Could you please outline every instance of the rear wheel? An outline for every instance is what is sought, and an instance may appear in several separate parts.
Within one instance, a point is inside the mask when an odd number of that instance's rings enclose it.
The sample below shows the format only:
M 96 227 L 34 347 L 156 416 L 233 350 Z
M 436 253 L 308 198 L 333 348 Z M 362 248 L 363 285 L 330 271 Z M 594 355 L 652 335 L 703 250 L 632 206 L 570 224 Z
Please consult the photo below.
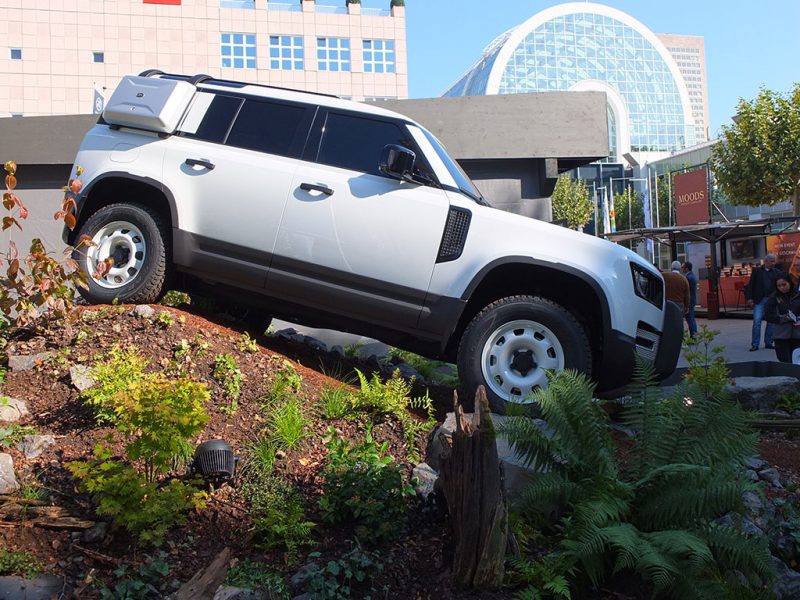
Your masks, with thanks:
M 587 337 L 577 320 L 561 306 L 549 300 L 533 296 L 515 296 L 500 299 L 487 306 L 474 317 L 463 334 L 458 355 L 459 374 L 466 395 L 465 404 L 470 407 L 478 385 L 484 385 L 492 412 L 505 413 L 507 403 L 520 404 L 529 403 L 531 393 L 540 388 L 547 388 L 547 370 L 572 369 L 589 374 L 591 369 L 591 353 Z
M 103 207 L 86 220 L 78 232 L 78 237 L 86 235 L 92 239 L 92 246 L 79 248 L 73 254 L 88 280 L 88 289 L 80 289 L 81 295 L 92 303 L 110 303 L 116 300 L 127 303 L 151 303 L 156 301 L 164 291 L 167 272 L 166 228 L 158 214 L 147 207 L 135 204 L 114 204 Z M 109 262 L 109 268 L 103 275 L 99 275 L 98 265 Z

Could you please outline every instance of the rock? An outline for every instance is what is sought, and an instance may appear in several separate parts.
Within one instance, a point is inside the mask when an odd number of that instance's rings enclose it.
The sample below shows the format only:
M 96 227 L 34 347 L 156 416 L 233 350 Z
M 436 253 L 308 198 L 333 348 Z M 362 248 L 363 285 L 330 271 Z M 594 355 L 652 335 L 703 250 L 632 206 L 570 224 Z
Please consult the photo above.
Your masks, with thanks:
M 77 364 L 71 366 L 69 372 L 72 385 L 81 392 L 94 386 L 96 382 L 92 375 L 93 371 L 88 365 Z
M 144 319 L 151 319 L 155 317 L 156 313 L 155 309 L 148 305 L 137 305 L 134 309 L 133 313 L 137 316 Z
M 266 592 L 223 585 L 216 592 L 212 600 L 268 600 L 269 598 Z
M 304 565 L 290 578 L 289 583 L 291 588 L 295 593 L 299 593 L 304 589 L 306 580 L 320 568 L 313 562 L 309 562 Z
M 55 444 L 55 438 L 51 435 L 25 435 L 17 445 L 17 449 L 24 454 L 26 459 L 32 459 L 38 457 L 47 449 Z
M 758 473 L 760 479 L 765 481 L 773 487 L 777 489 L 783 489 L 778 471 L 774 468 L 768 468 L 760 471 Z
M 433 493 L 436 482 L 439 476 L 437 472 L 432 469 L 427 463 L 421 463 L 412 470 L 412 478 L 417 480 L 414 485 L 416 493 L 424 499 L 427 499 L 430 494 Z
M 324 352 L 328 351 L 326 343 L 307 335 L 302 338 L 303 343 L 307 345 L 313 349 L 317 351 Z
M 757 471 L 768 466 L 768 464 L 763 460 L 759 458 L 755 457 L 750 457 L 745 459 L 744 463 L 747 468 L 753 470 Z
M 746 491 L 742 496 L 742 501 L 744 506 L 751 512 L 758 512 L 763 510 L 764 506 L 762 501 L 758 494 L 754 492 L 750 491 Z
M 6 453 L 0 453 L 0 494 L 9 494 L 17 491 L 20 487 L 16 479 L 12 457 Z M 5 597 L 0 594 L 0 598 Z
M 413 379 L 418 383 L 425 385 L 426 381 L 424 377 L 415 369 L 407 363 L 401 362 L 393 367 L 393 370 L 399 370 L 401 377 L 409 381 Z
M 741 524 L 742 530 L 745 534 L 753 536 L 763 537 L 765 534 L 763 530 L 751 520 L 745 517 L 742 520 Z
M 283 329 L 274 333 L 274 336 L 280 338 L 280 339 L 291 340 L 297 335 L 297 331 L 292 328 L 286 328 L 288 329 Z
M 20 420 L 24 417 L 30 414 L 26 402 L 21 400 L 5 396 L 0 396 L 0 422 L 16 422 Z
M 330 353 L 336 355 L 340 357 L 344 357 L 345 355 L 344 348 L 340 345 L 336 345 L 332 346 L 330 350 Z
M 40 575 L 33 579 L 25 579 L 21 577 L 11 576 L 0 577 L 0 597 L 4 600 L 48 600 L 63 597 L 64 582 L 62 578 L 50 575 Z
M 781 560 L 773 556 L 772 559 L 776 574 L 773 591 L 777 600 L 792 600 L 800 598 L 800 573 L 792 570 Z
M 745 476 L 752 481 L 759 481 L 760 479 L 758 474 L 755 470 L 747 469 L 745 472 Z
M 8 370 L 15 372 L 19 372 L 31 370 L 40 365 L 50 358 L 54 353 L 49 351 L 31 355 L 8 355 Z
M 797 392 L 800 388 L 800 383 L 795 377 L 781 376 L 774 376 L 770 377 L 737 377 L 733 383 L 727 386 L 727 390 L 732 398 L 737 401 L 745 408 L 749 410 L 774 410 L 777 400 L 783 395 L 790 395 Z
M 94 526 L 82 532 L 82 538 L 84 543 L 93 544 L 102 542 L 106 537 L 108 525 L 104 522 L 97 522 Z

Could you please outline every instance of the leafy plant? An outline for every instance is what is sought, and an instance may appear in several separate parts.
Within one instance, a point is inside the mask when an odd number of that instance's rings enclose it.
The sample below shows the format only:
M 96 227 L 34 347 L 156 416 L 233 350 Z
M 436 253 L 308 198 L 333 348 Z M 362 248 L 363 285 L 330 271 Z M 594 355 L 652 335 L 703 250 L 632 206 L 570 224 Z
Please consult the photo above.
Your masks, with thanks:
M 242 469 L 245 477 L 256 476 L 266 477 L 272 473 L 275 459 L 276 450 L 272 443 L 267 439 L 258 439 L 247 444 L 245 451 L 245 460 Z
M 266 399 L 273 402 L 278 402 L 282 400 L 287 393 L 299 393 L 302 382 L 302 378 L 297 372 L 292 364 L 284 360 L 281 368 L 275 374 L 271 382 L 271 386 L 266 395 Z
M 566 220 L 570 229 L 577 229 L 587 224 L 592 218 L 594 207 L 585 181 L 580 179 L 574 180 L 568 176 L 559 176 L 551 198 L 553 218 L 555 220 Z
M 192 298 L 188 293 L 176 290 L 168 290 L 159 303 L 159 304 L 170 307 L 177 307 L 183 305 L 192 305 Z
M 255 470 L 250 472 L 240 487 L 240 492 L 251 504 L 250 514 L 255 532 L 258 546 L 265 549 L 285 549 L 289 563 L 296 562 L 298 547 L 314 543 L 310 536 L 315 524 L 307 519 L 301 500 L 290 484 L 276 476 Z
M 359 358 L 361 349 L 364 347 L 364 344 L 358 343 L 354 343 L 345 346 L 343 350 L 344 350 L 344 356 L 349 359 L 354 360 Z
M 239 339 L 237 343 L 237 347 L 241 352 L 254 353 L 258 352 L 259 347 L 257 342 L 255 339 L 251 338 L 249 332 L 245 331 Z
M 770 578 L 772 569 L 765 542 L 747 537 L 736 529 L 711 525 L 715 518 L 738 507 L 742 493 L 755 485 L 739 476 L 743 459 L 753 454 L 755 439 L 740 405 L 709 393 L 719 391 L 722 375 L 712 366 L 694 365 L 701 369 L 694 380 L 677 387 L 672 396 L 662 399 L 655 384 L 651 365 L 639 361 L 632 393 L 634 401 L 625 408 L 625 426 L 637 433 L 622 472 L 608 428 L 608 415 L 593 399 L 593 387 L 583 375 L 568 371 L 550 376 L 547 390 L 538 390 L 534 396 L 551 431 L 546 435 L 530 419 L 512 417 L 501 430 L 521 457 L 540 472 L 523 494 L 524 513 L 535 522 L 546 522 L 548 514 L 560 514 L 561 549 L 570 567 L 585 575 L 596 586 L 612 573 L 634 572 L 652 586 L 654 594 L 680 598 L 696 597 L 702 588 L 712 597 L 722 597 L 717 574 L 740 571 L 752 582 Z
M 96 384 L 82 393 L 82 397 L 94 408 L 95 416 L 98 423 L 105 423 L 112 424 L 116 421 L 115 404 L 115 397 L 126 390 L 132 385 L 142 380 L 145 376 L 144 370 L 149 364 L 147 360 L 140 355 L 138 350 L 135 346 L 124 350 L 119 346 L 114 346 L 109 351 L 105 359 L 95 362 L 92 366 L 92 377 Z
M 43 570 L 43 565 L 34 555 L 29 552 L 17 551 L 11 551 L 4 548 L 0 548 L 0 576 L 9 576 L 14 575 L 26 578 L 33 578 Z
M 127 566 L 123 565 L 115 570 L 114 574 L 118 579 L 113 588 L 103 587 L 100 591 L 100 600 L 147 600 L 153 598 L 161 598 L 162 594 L 155 587 L 159 582 L 169 575 L 170 569 L 168 563 L 161 559 L 157 559 L 141 564 L 136 574 L 130 574 Z
M 324 567 L 315 566 L 309 573 L 304 583 L 314 599 L 323 600 L 348 600 L 352 598 L 359 598 L 365 600 L 371 600 L 373 596 L 366 592 L 375 592 L 371 580 L 384 569 L 377 553 L 363 550 L 357 543 L 352 549 L 337 559 L 328 561 Z M 320 557 L 319 553 L 310 553 L 310 557 L 315 558 Z
M 776 403 L 776 408 L 783 410 L 789 413 L 794 413 L 800 410 L 800 393 L 796 392 L 794 392 L 787 394 L 782 394 Z
M 323 494 L 319 501 L 324 520 L 333 523 L 354 522 L 357 526 L 357 531 L 377 540 L 383 540 L 395 534 L 405 509 L 405 497 L 414 496 L 414 488 L 404 481 L 401 469 L 387 453 L 388 442 L 376 443 L 368 428 L 364 442 L 352 447 L 344 440 L 339 437 L 334 428 L 329 427 L 325 443 L 329 452 L 324 470 Z
M 303 412 L 298 398 L 292 395 L 282 402 L 271 406 L 267 410 L 266 420 L 271 443 L 275 446 L 290 449 L 295 448 L 307 434 L 308 421 Z
M 517 593 L 517 600 L 542 600 L 563 598 L 567 600 L 571 600 L 569 584 L 565 575 L 567 564 L 562 555 L 553 553 L 542 557 L 538 560 L 533 560 L 523 557 L 512 557 L 508 560 L 510 569 L 507 574 L 509 580 L 512 584 L 525 587 Z
M 351 407 L 349 399 L 350 391 L 346 386 L 342 385 L 334 386 L 330 385 L 326 385 L 322 392 L 320 403 L 320 407 L 323 417 L 329 420 L 340 419 L 346 417 Z
M 356 368 L 360 389 L 350 397 L 353 410 L 365 412 L 373 416 L 386 415 L 393 415 L 401 424 L 410 460 L 414 461 L 420 457 L 416 445 L 416 439 L 418 435 L 430 429 L 435 424 L 433 403 L 427 393 L 424 397 L 411 398 L 411 385 L 400 376 L 399 371 L 395 371 L 390 379 L 384 383 L 376 372 L 369 380 L 362 372 Z M 421 421 L 410 414 L 410 409 L 422 409 L 426 414 L 428 419 Z
M 27 435 L 34 435 L 38 432 L 35 427 L 26 425 L 20 425 L 15 423 L 0 426 L 0 448 L 10 448 L 15 446 Z M 0 397 L 0 406 L 2 403 L 2 397 Z
M 158 314 L 155 320 L 157 324 L 166 329 L 174 325 L 175 321 L 175 317 L 171 312 L 166 310 L 161 310 Z
M 264 563 L 246 559 L 239 562 L 227 572 L 225 585 L 247 589 L 265 593 L 268 600 L 288 600 L 290 596 L 283 577 Z
M 724 355 L 724 348 L 713 345 L 714 339 L 719 332 L 708 329 L 707 325 L 702 325 L 695 336 L 685 335 L 683 343 L 683 351 L 684 357 L 688 364 L 686 379 L 687 383 L 694 383 L 706 397 L 724 397 L 726 387 L 730 380 Z
M 450 364 L 442 361 L 428 359 L 411 352 L 395 348 L 390 348 L 390 355 L 395 359 L 403 361 L 416 370 L 427 381 L 451 387 L 458 387 L 458 377 L 443 374 L 438 370 Z
M 112 460 L 113 452 L 107 447 L 99 443 L 95 448 L 93 460 L 88 462 L 72 462 L 67 465 L 70 471 L 81 480 L 81 488 L 95 496 L 97 503 L 96 514 L 112 517 L 115 523 L 138 537 L 139 542 L 160 545 L 169 529 L 175 525 L 185 523 L 185 512 L 205 507 L 206 494 L 193 486 L 174 479 L 162 486 L 156 482 L 150 481 L 133 467 L 117 460 Z
M 241 370 L 238 365 L 234 356 L 228 353 L 216 355 L 212 376 L 222 386 L 225 397 L 231 402 L 226 409 L 227 412 L 234 413 L 238 408 L 238 399 L 241 394 Z

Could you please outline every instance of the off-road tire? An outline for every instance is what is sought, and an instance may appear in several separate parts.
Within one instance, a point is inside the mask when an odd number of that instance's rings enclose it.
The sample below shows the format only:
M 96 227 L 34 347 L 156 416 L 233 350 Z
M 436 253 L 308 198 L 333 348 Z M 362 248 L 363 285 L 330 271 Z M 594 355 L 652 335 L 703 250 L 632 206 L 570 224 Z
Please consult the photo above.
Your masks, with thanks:
M 520 395 L 500 395 L 497 390 L 504 386 L 495 379 L 494 383 L 487 380 L 486 371 L 491 372 L 492 348 L 502 348 L 504 327 L 513 329 L 505 334 L 526 353 L 532 356 L 548 343 L 553 346 L 552 353 L 556 358 L 548 358 L 549 363 L 558 362 L 563 363 L 563 367 L 591 375 L 592 355 L 588 339 L 582 327 L 571 313 L 555 302 L 538 296 L 520 295 L 498 299 L 481 310 L 470 322 L 462 335 L 458 352 L 458 370 L 461 383 L 461 400 L 468 410 L 472 410 L 476 390 L 479 385 L 484 385 L 492 412 L 505 414 L 509 398 L 515 398 L 517 404 L 533 390 L 520 390 Z M 533 329 L 522 331 L 523 324 L 529 322 L 534 325 Z M 498 344 L 490 344 L 490 339 L 499 339 Z M 519 330 L 514 329 L 514 324 L 520 324 Z M 536 350 L 525 350 L 529 347 L 536 346 Z M 536 375 L 534 368 L 527 364 L 531 371 Z M 519 375 L 518 371 L 512 371 L 512 375 Z M 534 335 L 525 333 L 536 330 Z M 526 338 L 531 342 L 527 347 Z M 541 380 L 541 372 L 536 376 Z

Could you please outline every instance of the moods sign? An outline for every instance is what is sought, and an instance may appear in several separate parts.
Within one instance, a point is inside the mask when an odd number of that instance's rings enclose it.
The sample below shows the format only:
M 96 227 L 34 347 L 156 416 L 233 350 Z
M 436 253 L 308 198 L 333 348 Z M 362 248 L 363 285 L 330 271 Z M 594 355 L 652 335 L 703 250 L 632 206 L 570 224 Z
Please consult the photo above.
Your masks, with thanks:
M 709 222 L 709 201 L 706 169 L 702 168 L 675 176 L 673 180 L 675 193 L 676 213 L 676 225 L 689 225 Z

